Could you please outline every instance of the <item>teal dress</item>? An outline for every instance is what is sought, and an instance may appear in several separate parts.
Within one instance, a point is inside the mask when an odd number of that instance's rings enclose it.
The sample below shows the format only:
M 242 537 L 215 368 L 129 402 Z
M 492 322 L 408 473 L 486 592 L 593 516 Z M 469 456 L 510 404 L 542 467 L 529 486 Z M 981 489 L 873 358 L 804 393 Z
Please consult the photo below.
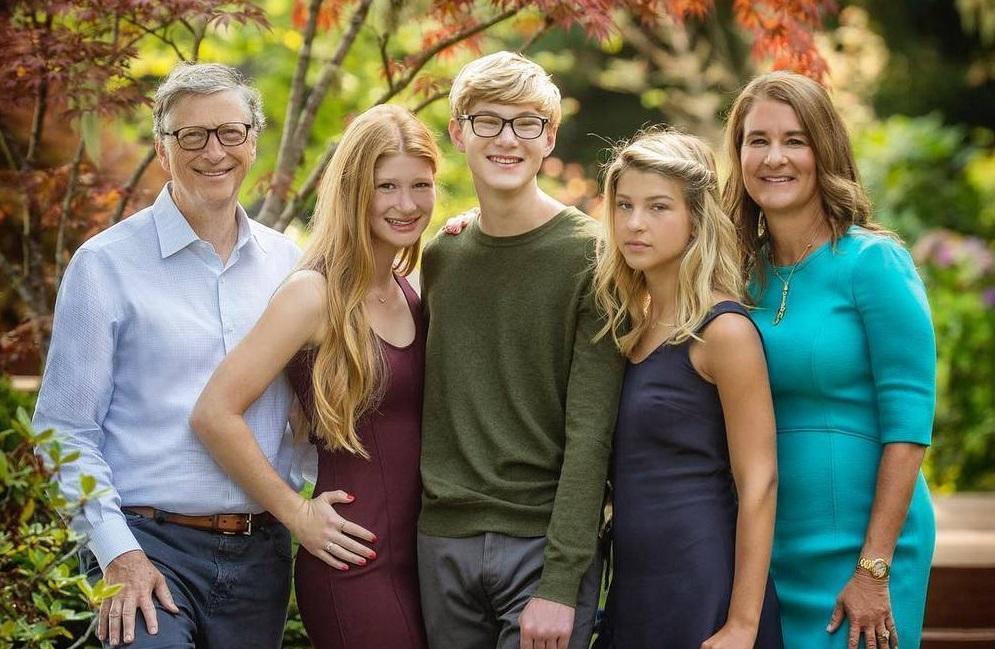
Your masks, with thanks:
M 758 308 L 751 313 L 765 341 L 777 423 L 779 486 L 771 571 L 780 601 L 785 649 L 845 649 L 847 642 L 848 621 L 831 636 L 826 630 L 837 596 L 852 575 L 862 547 L 876 488 L 877 470 L 885 443 L 904 442 L 926 445 L 930 444 L 935 400 L 935 340 L 923 285 L 908 252 L 894 240 L 853 225 L 835 246 L 827 242 L 799 263 L 791 280 L 786 312 L 777 326 L 772 323 L 781 299 L 782 284 L 768 266 L 766 288 L 752 282 L 750 289 Z M 925 480 L 920 472 L 894 556 L 889 588 L 901 649 L 919 648 L 930 566 L 935 542 L 935 520 Z M 777 269 L 784 278 L 791 272 L 789 267 Z

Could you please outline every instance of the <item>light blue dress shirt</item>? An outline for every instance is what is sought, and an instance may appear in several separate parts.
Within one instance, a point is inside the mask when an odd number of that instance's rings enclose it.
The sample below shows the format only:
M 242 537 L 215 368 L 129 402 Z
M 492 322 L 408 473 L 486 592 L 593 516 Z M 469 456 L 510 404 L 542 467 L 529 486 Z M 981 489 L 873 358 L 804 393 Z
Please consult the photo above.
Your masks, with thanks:
M 38 430 L 53 428 L 64 452 L 79 450 L 82 458 L 64 467 L 58 481 L 69 499 L 78 495 L 81 474 L 93 475 L 104 494 L 87 504 L 73 522 L 74 528 L 89 536 L 89 546 L 103 568 L 121 553 L 140 548 L 121 511 L 122 505 L 147 506 L 190 515 L 262 511 L 215 462 L 187 423 L 194 404 L 215 368 L 255 324 L 276 289 L 293 268 L 301 252 L 289 238 L 249 219 L 240 205 L 237 209 L 238 239 L 225 265 L 210 243 L 200 240 L 173 202 L 167 184 L 152 205 L 88 240 L 78 249 L 66 269 L 57 300 L 51 344 L 33 422 Z M 293 392 L 282 374 L 247 411 L 245 416 L 261 448 L 279 474 L 297 489 L 301 483 L 301 466 L 314 455 L 309 444 L 295 445 L 286 425 Z

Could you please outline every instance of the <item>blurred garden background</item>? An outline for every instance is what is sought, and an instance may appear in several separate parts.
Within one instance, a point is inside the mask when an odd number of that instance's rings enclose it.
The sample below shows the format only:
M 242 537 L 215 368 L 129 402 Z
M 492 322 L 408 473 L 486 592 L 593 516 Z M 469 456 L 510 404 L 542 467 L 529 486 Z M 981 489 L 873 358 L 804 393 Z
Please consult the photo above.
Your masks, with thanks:
M 564 124 L 539 181 L 552 195 L 600 216 L 598 176 L 606 147 L 644 126 L 666 122 L 703 136 L 721 152 L 723 117 L 738 89 L 756 73 L 783 66 L 817 77 L 829 87 L 851 130 L 860 167 L 879 221 L 899 232 L 914 254 L 929 292 L 939 347 L 938 400 L 934 439 L 924 467 L 934 493 L 995 490 L 995 0 L 587 0 L 572 2 L 497 0 L 12 0 L 0 6 L 0 431 L 14 429 L 1 438 L 0 589 L 4 589 L 0 646 L 71 646 L 90 623 L 72 567 L 73 539 L 45 536 L 60 526 L 44 476 L 29 450 L 39 433 L 15 422 L 18 407 L 30 416 L 35 378 L 42 371 L 60 273 L 76 248 L 89 237 L 151 202 L 167 178 L 152 156 L 149 96 L 162 76 L 179 60 L 219 61 L 240 67 L 262 90 L 269 125 L 260 137 L 257 160 L 243 187 L 242 202 L 252 215 L 305 243 L 315 184 L 349 118 L 372 105 L 391 101 L 413 109 L 438 133 L 445 157 L 431 237 L 445 219 L 475 204 L 469 174 L 445 135 L 448 84 L 461 65 L 479 54 L 504 49 L 521 51 L 547 68 L 563 91 Z M 298 620 L 288 624 L 287 646 L 308 646 Z

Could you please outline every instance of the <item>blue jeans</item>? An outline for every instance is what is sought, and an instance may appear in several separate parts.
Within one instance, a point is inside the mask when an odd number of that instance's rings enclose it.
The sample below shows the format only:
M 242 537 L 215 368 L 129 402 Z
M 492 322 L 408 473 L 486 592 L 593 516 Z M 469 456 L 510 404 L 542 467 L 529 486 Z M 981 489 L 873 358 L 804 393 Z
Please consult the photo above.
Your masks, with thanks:
M 135 639 L 128 647 L 135 649 L 165 648 L 204 649 L 252 648 L 277 649 L 281 646 L 289 598 L 292 557 L 289 531 L 278 524 L 255 530 L 251 536 L 218 534 L 146 518 L 125 512 L 129 526 L 146 555 L 164 576 L 179 613 L 171 614 L 154 598 L 159 629 L 157 635 L 149 634 L 141 611 L 136 612 Z M 103 575 L 96 559 L 87 549 L 81 553 L 81 568 L 92 582 Z

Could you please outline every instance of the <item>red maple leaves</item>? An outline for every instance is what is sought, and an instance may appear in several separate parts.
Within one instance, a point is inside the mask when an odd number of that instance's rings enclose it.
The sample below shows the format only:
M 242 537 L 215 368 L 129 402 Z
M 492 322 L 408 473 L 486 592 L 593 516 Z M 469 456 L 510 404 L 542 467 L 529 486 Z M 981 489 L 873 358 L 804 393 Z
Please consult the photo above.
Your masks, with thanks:
M 488 6 L 492 12 L 518 12 L 526 10 L 537 12 L 550 24 L 565 29 L 579 25 L 592 39 L 603 40 L 615 34 L 615 12 L 626 11 L 643 24 L 654 24 L 665 14 L 678 21 L 705 19 L 714 9 L 714 0 L 575 0 L 568 2 L 553 0 L 433 0 L 425 17 L 431 26 L 424 31 L 422 46 L 426 50 L 480 24 L 479 13 Z M 790 69 L 821 80 L 827 70 L 825 61 L 816 50 L 813 33 L 821 27 L 823 15 L 837 10 L 835 0 L 731 0 L 736 21 L 753 38 L 752 55 L 756 60 L 770 60 L 775 69 Z M 323 0 L 317 22 L 319 29 L 326 30 L 339 23 L 349 0 Z M 438 53 L 442 57 L 450 56 L 459 48 L 480 52 L 482 34 L 475 34 Z M 293 10 L 294 25 L 302 28 L 308 19 L 307 0 L 295 0 Z
M 757 59 L 772 59 L 774 69 L 784 69 L 796 71 L 821 81 L 827 70 L 826 63 L 816 50 L 812 34 L 821 26 L 823 14 L 837 10 L 834 0 L 732 0 L 736 21 L 753 35 L 752 55 Z

